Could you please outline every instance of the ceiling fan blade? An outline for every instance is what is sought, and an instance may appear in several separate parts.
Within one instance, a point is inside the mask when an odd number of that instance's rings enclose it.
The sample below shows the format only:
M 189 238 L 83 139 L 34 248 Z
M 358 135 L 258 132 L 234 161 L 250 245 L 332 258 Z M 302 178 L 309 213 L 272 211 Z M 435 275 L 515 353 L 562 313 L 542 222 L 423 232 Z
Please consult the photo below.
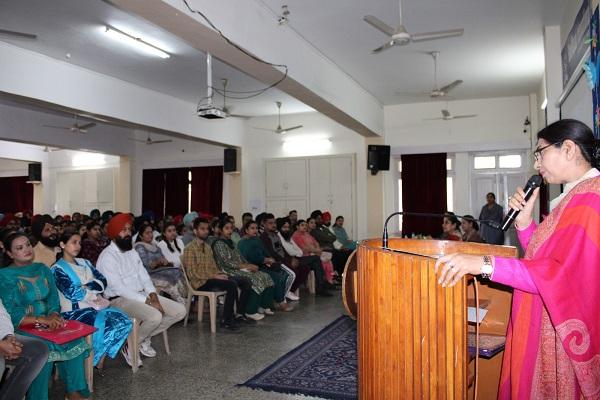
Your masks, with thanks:
M 425 92 L 411 92 L 395 91 L 394 94 L 399 96 L 414 97 L 424 97 L 429 96 L 430 92 L 429 91 Z
M 368 15 L 363 18 L 363 20 L 372 26 L 385 34 L 390 37 L 394 35 L 395 31 L 396 30 L 375 16 Z
M 258 130 L 273 132 L 276 132 L 276 130 L 266 128 L 254 127 L 252 128 Z
M 228 114 L 229 117 L 233 117 L 237 118 L 248 119 L 252 117 L 250 116 L 244 115 L 232 114 Z
M 455 81 L 439 89 L 440 92 L 442 92 L 446 94 L 450 91 L 457 87 L 459 85 L 463 83 L 463 80 L 455 80 Z
M 303 125 L 297 125 L 299 126 L 295 126 L 288 128 L 282 128 L 281 131 L 284 132 L 288 132 L 292 130 L 298 129 L 303 127 Z
M 450 112 L 448 110 L 444 109 L 442 109 L 441 112 L 443 117 L 446 118 L 450 118 L 451 116 Z
M 48 125 L 42 125 L 43 127 L 47 127 L 55 129 L 68 130 L 72 129 L 71 128 L 71 127 L 60 126 Z
M 152 141 L 148 141 L 147 144 L 157 144 L 164 143 L 173 142 L 173 140 L 150 140 Z
M 394 46 L 396 42 L 392 41 L 388 41 L 390 42 L 387 42 L 383 45 L 373 50 L 372 49 L 372 53 L 376 54 L 388 49 Z
M 420 33 L 411 35 L 411 41 L 416 42 L 432 40 L 460 36 L 462 36 L 464 32 L 464 29 L 459 29 L 450 30 Z
M 132 138 L 127 138 L 131 141 L 133 141 L 143 143 L 147 143 L 147 141 L 145 140 L 136 139 Z
M 79 130 L 86 130 L 92 128 L 96 126 L 96 123 L 89 123 L 84 125 L 78 126 L 75 127 Z
M 28 33 L 14 31 L 8 30 L 0 29 L 0 34 L 5 35 L 18 37 L 28 39 L 37 39 L 37 35 Z
M 470 115 L 461 115 L 453 116 L 452 120 L 453 119 L 459 119 L 470 118 L 477 117 L 477 114 L 472 114 Z
M 439 120 L 443 120 L 446 118 L 438 117 L 436 118 L 425 118 L 422 120 L 430 121 Z

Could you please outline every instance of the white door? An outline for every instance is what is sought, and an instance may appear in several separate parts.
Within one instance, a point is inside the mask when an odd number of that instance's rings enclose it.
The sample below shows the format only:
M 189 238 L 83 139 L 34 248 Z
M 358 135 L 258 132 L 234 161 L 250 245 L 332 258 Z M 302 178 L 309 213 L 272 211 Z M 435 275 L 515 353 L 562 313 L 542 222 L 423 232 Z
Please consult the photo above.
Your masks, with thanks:
M 265 175 L 266 196 L 267 198 L 274 197 L 286 197 L 286 191 L 286 161 L 280 160 L 268 160 L 265 165 L 266 177 Z
M 336 157 L 330 159 L 330 175 L 331 179 L 330 190 L 330 211 L 334 220 L 339 215 L 344 216 L 344 225 L 349 237 L 353 238 L 353 214 L 352 210 L 353 198 L 352 186 L 353 174 L 353 165 L 351 157 Z
M 309 213 L 315 210 L 331 210 L 332 205 L 331 192 L 331 184 L 330 159 L 326 158 L 317 158 L 309 160 L 309 180 L 310 184 L 309 195 L 309 205 L 310 209 Z M 342 182 L 336 182 L 336 185 L 342 184 Z
M 287 198 L 294 197 L 305 197 L 307 192 L 307 182 L 306 159 L 293 159 L 285 161 L 285 179 L 286 183 L 285 187 L 286 191 L 285 195 Z

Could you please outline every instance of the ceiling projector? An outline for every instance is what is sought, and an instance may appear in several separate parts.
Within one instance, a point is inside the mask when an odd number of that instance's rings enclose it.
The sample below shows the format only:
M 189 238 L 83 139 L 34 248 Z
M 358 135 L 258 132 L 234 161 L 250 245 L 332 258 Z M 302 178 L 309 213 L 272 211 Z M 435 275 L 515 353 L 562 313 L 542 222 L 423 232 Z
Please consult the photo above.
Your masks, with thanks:
M 203 118 L 210 119 L 223 119 L 227 117 L 227 113 L 225 112 L 221 109 L 217 107 L 210 105 L 209 106 L 203 107 L 198 108 L 197 113 L 198 116 Z

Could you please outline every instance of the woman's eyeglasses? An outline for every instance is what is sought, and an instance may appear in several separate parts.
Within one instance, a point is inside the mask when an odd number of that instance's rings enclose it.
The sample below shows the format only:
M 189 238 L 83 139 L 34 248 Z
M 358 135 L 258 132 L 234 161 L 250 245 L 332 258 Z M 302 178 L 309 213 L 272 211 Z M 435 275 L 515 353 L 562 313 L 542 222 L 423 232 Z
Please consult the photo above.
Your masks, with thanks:
M 540 161 L 542 157 L 542 152 L 547 148 L 562 143 L 562 141 L 557 142 L 551 143 L 545 146 L 536 148 L 536 149 L 533 153 L 533 154 L 535 161 Z

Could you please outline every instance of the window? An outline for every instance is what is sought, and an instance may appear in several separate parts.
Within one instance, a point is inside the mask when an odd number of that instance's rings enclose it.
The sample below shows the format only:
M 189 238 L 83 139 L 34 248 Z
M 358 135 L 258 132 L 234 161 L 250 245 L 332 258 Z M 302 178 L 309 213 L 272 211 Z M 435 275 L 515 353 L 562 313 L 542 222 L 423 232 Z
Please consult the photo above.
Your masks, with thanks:
M 492 169 L 496 168 L 496 157 L 494 156 L 475 156 L 474 159 L 474 169 Z
M 192 191 L 192 173 L 190 169 L 188 172 L 188 193 L 187 212 L 190 213 L 191 211 Z
M 522 164 L 522 160 L 521 155 L 515 154 L 510 154 L 512 155 L 507 155 L 499 156 L 499 167 L 502 168 L 520 168 Z

